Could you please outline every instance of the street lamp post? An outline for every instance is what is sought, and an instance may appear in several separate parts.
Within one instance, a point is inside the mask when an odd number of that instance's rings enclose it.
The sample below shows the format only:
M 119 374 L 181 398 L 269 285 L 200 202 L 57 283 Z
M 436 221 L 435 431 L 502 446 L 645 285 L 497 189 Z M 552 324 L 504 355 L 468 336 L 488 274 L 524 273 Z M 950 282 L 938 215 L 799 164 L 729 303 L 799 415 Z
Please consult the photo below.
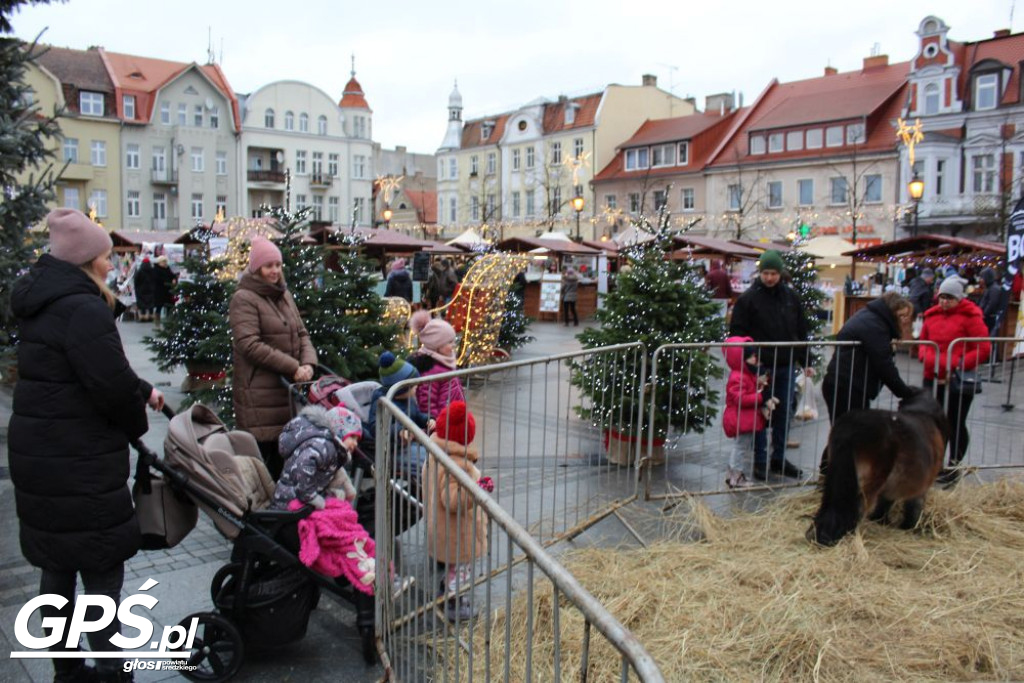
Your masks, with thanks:
M 908 191 L 914 203 L 914 221 L 912 234 L 915 238 L 918 234 L 919 218 L 919 211 L 920 201 L 923 195 L 924 189 L 924 182 L 916 173 L 908 185 Z
M 385 228 L 389 228 L 390 224 L 390 221 L 392 217 L 393 213 L 389 206 L 385 206 L 384 210 L 383 210 L 382 214 L 385 224 Z
M 580 215 L 584 207 L 584 199 L 582 196 L 578 195 L 571 200 L 572 206 L 576 215 L 576 241 L 581 243 L 582 239 L 580 229 Z

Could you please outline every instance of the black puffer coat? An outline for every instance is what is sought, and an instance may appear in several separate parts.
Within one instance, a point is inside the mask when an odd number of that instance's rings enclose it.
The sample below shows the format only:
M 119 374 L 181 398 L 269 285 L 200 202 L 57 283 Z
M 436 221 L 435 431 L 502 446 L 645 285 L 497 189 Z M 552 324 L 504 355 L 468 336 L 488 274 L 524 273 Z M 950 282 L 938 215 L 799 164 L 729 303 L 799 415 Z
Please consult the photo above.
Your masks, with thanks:
M 781 282 L 772 287 L 765 286 L 757 277 L 750 286 L 737 300 L 733 309 L 729 332 L 730 336 L 750 337 L 757 342 L 778 342 L 809 341 L 800 298 L 792 288 Z M 806 347 L 760 347 L 760 360 L 762 365 L 770 368 L 788 366 L 792 364 L 803 365 L 808 352 Z
M 127 481 L 130 473 L 128 441 L 147 432 L 145 406 L 152 387 L 138 378 L 129 365 L 111 311 L 101 297 L 97 285 L 78 267 L 45 254 L 13 288 L 13 311 L 19 320 L 18 375 L 9 430 L 9 454 L 23 554 L 32 565 L 56 571 L 103 570 L 134 556 L 139 546 L 139 530 Z

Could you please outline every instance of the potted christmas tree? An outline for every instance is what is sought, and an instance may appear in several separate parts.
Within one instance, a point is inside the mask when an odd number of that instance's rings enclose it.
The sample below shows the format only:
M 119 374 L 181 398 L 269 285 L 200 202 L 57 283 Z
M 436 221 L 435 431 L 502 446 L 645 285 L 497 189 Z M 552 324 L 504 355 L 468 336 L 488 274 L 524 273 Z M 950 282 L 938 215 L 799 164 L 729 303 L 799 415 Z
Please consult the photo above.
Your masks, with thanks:
M 684 372 L 666 372 L 663 367 L 647 386 L 640 387 L 639 362 L 623 362 L 621 357 L 599 354 L 572 363 L 572 382 L 587 400 L 577 408 L 578 414 L 603 430 L 609 450 L 609 460 L 618 464 L 631 464 L 632 444 L 641 439 L 645 449 L 653 430 L 653 446 L 661 451 L 669 430 L 702 432 L 717 415 L 719 398 L 709 382 L 722 376 L 722 369 L 704 349 L 678 351 L 671 357 L 674 368 L 685 368 Z M 666 344 L 719 342 L 724 338 L 725 324 L 717 305 L 711 301 L 702 277 L 688 261 L 673 261 L 668 258 L 672 243 L 668 212 L 661 210 L 655 227 L 642 215 L 635 223 L 637 227 L 653 234 L 654 239 L 623 248 L 628 263 L 618 273 L 614 290 L 603 297 L 603 305 L 594 316 L 602 326 L 584 331 L 578 337 L 587 349 L 624 343 L 643 341 L 649 375 L 655 349 Z M 657 460 L 658 450 L 648 455 Z

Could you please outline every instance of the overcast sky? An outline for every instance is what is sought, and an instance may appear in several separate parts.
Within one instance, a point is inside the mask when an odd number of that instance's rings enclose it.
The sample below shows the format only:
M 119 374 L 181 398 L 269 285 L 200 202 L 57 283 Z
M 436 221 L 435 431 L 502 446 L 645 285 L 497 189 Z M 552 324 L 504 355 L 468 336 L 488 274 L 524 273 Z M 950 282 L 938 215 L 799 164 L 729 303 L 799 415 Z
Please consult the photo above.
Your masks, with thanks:
M 274 80 L 295 79 L 314 84 L 338 100 L 349 77 L 353 52 L 357 77 L 374 112 L 374 138 L 388 149 L 401 144 L 416 152 L 434 153 L 446 129 L 447 99 L 457 78 L 467 118 L 509 111 L 540 96 L 577 95 L 601 90 L 608 83 L 639 84 L 644 73 L 657 75 L 659 86 L 680 96 L 696 96 L 701 109 L 706 95 L 726 91 L 739 91 L 749 105 L 773 78 L 788 82 L 820 75 L 827 64 L 844 71 L 859 69 L 875 45 L 894 62 L 912 58 L 917 46 L 916 30 L 927 12 L 942 18 L 950 27 L 949 38 L 963 41 L 989 38 L 995 29 L 1019 27 L 1020 17 L 1011 18 L 1014 0 L 933 0 L 929 3 L 864 0 L 842 3 L 813 0 L 645 0 L 521 0 L 493 3 L 483 0 L 360 2 L 334 0 L 214 1 L 71 0 L 65 4 L 29 6 L 13 17 L 16 35 L 29 40 L 45 28 L 44 42 L 79 49 L 101 44 L 106 50 L 204 64 L 210 42 L 235 92 L 248 93 Z

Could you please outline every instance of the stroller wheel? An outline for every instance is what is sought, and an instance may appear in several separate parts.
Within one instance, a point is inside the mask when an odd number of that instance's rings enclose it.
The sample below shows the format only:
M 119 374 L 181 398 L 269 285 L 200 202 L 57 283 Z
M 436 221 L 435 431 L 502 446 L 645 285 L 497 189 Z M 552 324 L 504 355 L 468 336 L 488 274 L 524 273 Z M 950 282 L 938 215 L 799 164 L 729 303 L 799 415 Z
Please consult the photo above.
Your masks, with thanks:
M 179 625 L 188 629 L 193 619 L 199 619 L 187 663 L 197 668 L 181 672 L 188 680 L 221 682 L 232 678 L 241 668 L 244 656 L 244 644 L 240 632 L 228 619 L 214 613 L 205 612 L 188 615 Z
M 221 600 L 222 592 L 230 580 L 235 579 L 241 572 L 242 568 L 242 564 L 238 562 L 231 562 L 221 567 L 215 574 L 211 582 L 211 598 L 214 604 L 219 606 L 219 600 Z

